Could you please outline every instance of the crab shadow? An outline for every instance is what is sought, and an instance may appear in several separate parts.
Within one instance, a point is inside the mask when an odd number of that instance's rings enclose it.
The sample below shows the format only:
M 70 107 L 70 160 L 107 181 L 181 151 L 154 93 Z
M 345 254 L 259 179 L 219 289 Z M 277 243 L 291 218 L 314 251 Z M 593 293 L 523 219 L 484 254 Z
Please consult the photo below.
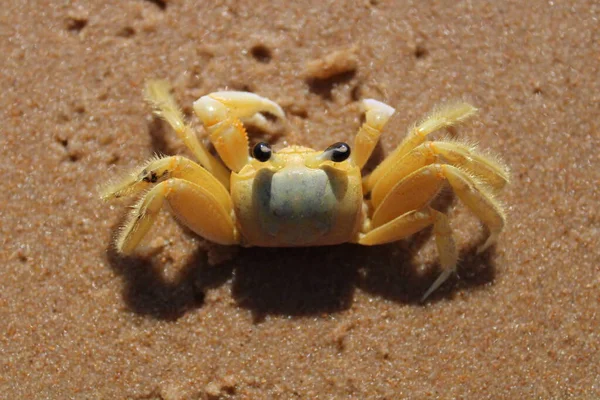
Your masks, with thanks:
M 234 259 L 219 266 L 209 266 L 204 249 L 198 249 L 174 279 L 166 278 L 155 260 L 132 257 L 123 257 L 109 249 L 108 259 L 112 269 L 124 279 L 123 297 L 129 309 L 136 313 L 162 320 L 176 320 L 187 312 L 203 306 L 206 292 L 222 286 L 231 280 L 232 296 L 240 307 L 250 310 L 255 322 L 261 322 L 267 315 L 305 316 L 326 314 L 344 311 L 351 306 L 356 289 L 404 304 L 421 305 L 421 297 L 440 272 L 439 264 L 416 265 L 412 256 L 431 237 L 431 232 L 426 230 L 405 241 L 388 245 L 365 247 L 350 244 L 308 248 L 242 248 Z M 433 302 L 452 297 L 458 289 L 482 286 L 494 280 L 493 249 L 477 255 L 474 245 L 462 250 L 457 274 L 460 278 L 452 277 L 426 301 Z
M 240 307 L 250 310 L 256 323 L 262 321 L 267 315 L 306 316 L 340 312 L 351 307 L 356 289 L 400 303 L 420 305 L 422 296 L 441 272 L 438 261 L 424 265 L 415 261 L 414 257 L 432 238 L 432 229 L 428 228 L 404 240 L 391 244 L 369 247 L 352 244 L 317 247 L 271 248 L 241 248 L 231 260 L 216 266 L 209 264 L 207 251 L 200 246 L 173 278 L 166 277 L 160 264 L 154 257 L 144 258 L 137 256 L 127 257 L 117 254 L 112 245 L 107 251 L 107 258 L 111 267 L 124 281 L 123 298 L 129 309 L 136 313 L 162 320 L 176 320 L 190 310 L 202 307 L 208 290 L 220 287 L 231 281 L 231 294 Z M 494 246 L 479 255 L 475 249 L 486 240 L 483 234 L 460 251 L 457 272 L 428 298 L 427 303 L 451 297 L 460 289 L 482 287 L 495 279 Z M 446 211 L 455 200 L 452 192 L 442 192 L 432 205 L 440 211 Z M 194 234 L 184 227 L 187 234 Z
M 270 249 L 258 248 L 243 249 L 237 258 L 232 285 L 232 293 L 239 306 L 251 310 L 257 321 L 268 315 L 316 315 L 343 311 L 351 306 L 356 289 L 404 304 L 423 305 L 422 296 L 441 272 L 439 262 L 423 265 L 415 263 L 413 255 L 431 238 L 431 230 L 426 230 L 405 241 L 370 248 L 350 244 L 313 248 Z M 482 286 L 492 282 L 495 276 L 493 249 L 477 255 L 476 249 L 482 241 L 461 250 L 457 272 L 425 301 L 434 302 L 453 297 L 458 289 Z
M 187 312 L 204 306 L 206 291 L 222 286 L 231 280 L 232 296 L 240 307 L 250 310 L 255 321 L 259 322 L 269 315 L 304 316 L 341 312 L 351 306 L 356 289 L 400 303 L 420 305 L 422 296 L 441 271 L 438 261 L 424 265 L 415 262 L 414 257 L 432 237 L 432 229 L 428 228 L 402 241 L 386 245 L 367 247 L 351 244 L 318 247 L 274 248 L 241 248 L 233 259 L 218 266 L 209 265 L 206 249 L 198 248 L 173 278 L 166 278 L 161 266 L 154 258 L 126 257 L 117 254 L 111 245 L 107 252 L 110 267 L 125 280 L 123 296 L 129 309 L 136 313 L 162 320 L 176 320 Z M 495 279 L 494 246 L 479 255 L 475 249 L 486 239 L 483 235 L 460 251 L 457 272 L 428 298 L 426 302 L 433 302 L 452 297 L 458 289 L 482 287 Z M 452 192 L 442 192 L 432 205 L 444 213 L 455 200 Z
M 218 267 L 210 267 L 204 250 L 198 249 L 190 258 L 183 268 L 171 279 L 165 276 L 159 264 L 151 258 L 118 255 L 112 247 L 108 250 L 107 257 L 110 265 L 114 272 L 124 280 L 123 297 L 128 308 L 136 314 L 147 315 L 160 320 L 176 320 L 190 310 L 201 307 L 204 303 L 207 290 L 222 286 L 232 277 L 232 269 L 226 265 Z

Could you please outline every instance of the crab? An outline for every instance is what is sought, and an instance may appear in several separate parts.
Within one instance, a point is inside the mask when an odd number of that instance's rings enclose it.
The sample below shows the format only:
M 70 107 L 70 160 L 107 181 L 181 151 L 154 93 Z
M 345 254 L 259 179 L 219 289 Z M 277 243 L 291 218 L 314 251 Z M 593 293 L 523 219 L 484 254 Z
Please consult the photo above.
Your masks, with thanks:
M 250 92 L 228 91 L 215 92 L 199 98 L 192 107 L 201 121 L 219 157 L 213 156 L 200 141 L 175 102 L 168 82 L 156 80 L 146 84 L 145 96 L 156 114 L 168 123 L 197 159 L 199 164 L 183 156 L 155 156 L 127 176 L 107 185 L 100 195 L 105 200 L 144 192 L 131 210 L 127 221 L 117 234 L 115 245 L 118 252 L 130 255 L 148 232 L 165 202 L 177 219 L 194 232 L 207 240 L 223 245 L 282 247 L 333 245 L 349 242 L 370 246 L 398 241 L 432 225 L 442 271 L 423 296 L 423 301 L 456 271 L 458 252 L 447 215 L 433 208 L 431 203 L 445 186 L 450 186 L 458 197 L 489 229 L 489 237 L 476 251 L 481 252 L 496 242 L 505 224 L 505 211 L 495 195 L 509 182 L 509 171 L 497 158 L 480 153 L 473 145 L 454 140 L 427 140 L 429 134 L 465 121 L 476 113 L 476 108 L 465 102 L 457 102 L 437 107 L 420 122 L 410 128 L 405 138 L 391 154 L 368 175 L 363 177 L 361 172 L 377 143 L 384 127 L 395 111 L 393 107 L 372 99 L 362 100 L 365 119 L 355 138 L 352 150 L 348 143 L 338 142 L 321 151 L 301 146 L 289 146 L 275 152 L 266 142 L 257 143 L 249 152 L 249 141 L 244 125 L 248 121 L 258 124 L 266 123 L 264 112 L 284 120 L 286 114 L 276 102 Z

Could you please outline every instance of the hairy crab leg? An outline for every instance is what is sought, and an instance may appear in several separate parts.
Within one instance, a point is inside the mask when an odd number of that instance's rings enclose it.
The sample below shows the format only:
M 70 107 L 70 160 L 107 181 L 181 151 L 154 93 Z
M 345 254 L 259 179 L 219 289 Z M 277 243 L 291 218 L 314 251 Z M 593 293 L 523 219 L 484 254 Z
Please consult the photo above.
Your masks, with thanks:
M 105 200 L 122 197 L 135 194 L 147 189 L 156 184 L 172 178 L 177 178 L 189 181 L 203 188 L 209 192 L 230 212 L 233 208 L 232 200 L 228 191 L 216 178 L 205 169 L 187 158 L 180 156 L 172 156 L 168 157 L 154 157 L 133 171 L 128 175 L 120 179 L 110 183 L 101 190 L 101 197 Z
M 220 161 L 210 154 L 203 144 L 199 140 L 196 134 L 185 121 L 181 111 L 170 92 L 172 87 L 166 81 L 160 80 L 150 80 L 145 87 L 145 95 L 146 101 L 152 105 L 155 114 L 159 116 L 169 124 L 183 142 L 192 152 L 199 162 L 221 182 L 225 188 L 229 188 L 229 179 L 230 173 Z
M 397 183 L 382 201 L 378 204 L 372 203 L 374 211 L 371 220 L 372 227 L 376 228 L 401 215 L 412 210 L 418 210 L 428 205 L 437 195 L 445 183 L 445 178 L 441 172 L 439 165 L 433 164 L 419 169 Z
M 476 183 L 475 179 L 459 169 L 448 165 L 441 165 L 444 175 L 461 201 L 488 227 L 490 234 L 485 243 L 478 248 L 476 252 L 480 253 L 496 242 L 500 233 L 505 225 L 505 214 L 502 206 L 486 188 Z
M 155 186 L 140 199 L 130 212 L 128 222 L 121 228 L 116 241 L 116 246 L 118 251 L 125 254 L 130 254 L 137 246 L 150 229 L 158 214 L 165 200 L 176 218 L 193 231 L 206 239 L 219 244 L 228 245 L 239 244 L 239 238 L 231 212 L 212 194 L 207 190 L 191 182 L 181 179 L 173 178 L 162 182 Z
M 463 169 L 476 176 L 483 182 L 488 185 L 496 192 L 500 191 L 509 181 L 509 170 L 499 162 L 490 157 L 479 154 L 474 146 L 452 141 L 434 141 L 421 144 L 393 163 L 372 189 L 371 196 L 372 203 L 377 206 L 394 186 L 398 182 L 411 173 L 429 164 L 444 162 Z
M 390 170 L 392 165 L 398 160 L 402 158 L 410 151 L 425 141 L 427 136 L 432 133 L 441 129 L 460 123 L 473 116 L 477 112 L 476 108 L 469 104 L 464 102 L 451 103 L 435 109 L 426 116 L 422 121 L 411 128 L 405 138 L 400 144 L 364 181 L 364 185 L 365 192 L 370 192 L 380 179 Z
M 501 205 L 487 187 L 478 182 L 476 178 L 453 166 L 444 164 L 431 164 L 416 171 L 399 182 L 388 194 L 374 212 L 371 221 L 372 228 L 376 228 L 385 224 L 397 216 L 412 210 L 421 208 L 430 203 L 442 187 L 444 180 L 448 182 L 458 197 L 489 229 L 490 235 L 484 244 L 477 251 L 483 251 L 495 242 L 504 226 L 505 216 Z

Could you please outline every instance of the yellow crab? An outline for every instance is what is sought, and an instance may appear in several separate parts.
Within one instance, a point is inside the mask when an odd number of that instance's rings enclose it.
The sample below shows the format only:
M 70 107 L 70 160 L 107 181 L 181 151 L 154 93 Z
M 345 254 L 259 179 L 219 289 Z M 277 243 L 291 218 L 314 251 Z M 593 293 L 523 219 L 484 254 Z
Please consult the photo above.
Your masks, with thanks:
M 199 161 L 200 165 L 182 156 L 154 157 L 124 179 L 108 185 L 102 193 L 104 199 L 115 198 L 147 190 L 132 210 L 116 241 L 117 251 L 127 254 L 132 252 L 149 230 L 165 200 L 176 217 L 194 232 L 210 241 L 225 245 L 282 247 L 332 245 L 349 242 L 365 245 L 376 245 L 397 241 L 432 225 L 443 272 L 424 295 L 423 300 L 440 286 L 456 268 L 457 251 L 447 216 L 429 205 L 447 183 L 457 195 L 489 229 L 490 235 L 478 251 L 482 251 L 495 242 L 504 225 L 504 211 L 494 195 L 509 181 L 508 169 L 499 162 L 478 153 L 473 146 L 455 141 L 426 141 L 427 135 L 465 120 L 475 114 L 476 108 L 466 103 L 455 103 L 438 108 L 409 130 L 407 137 L 371 174 L 363 178 L 361 171 L 377 143 L 382 129 L 395 110 L 386 104 L 370 99 L 364 100 L 365 120 L 355 139 L 352 153 L 347 143 L 336 143 L 322 151 L 292 145 L 275 153 L 265 142 L 258 143 L 249 154 L 249 143 L 242 121 L 264 122 L 263 112 L 285 119 L 284 111 L 275 102 L 252 93 L 230 91 L 216 92 L 200 98 L 193 105 L 223 163 L 209 153 L 186 123 L 170 92 L 170 86 L 164 81 L 150 81 L 146 88 L 146 98 L 160 117 L 167 121 Z

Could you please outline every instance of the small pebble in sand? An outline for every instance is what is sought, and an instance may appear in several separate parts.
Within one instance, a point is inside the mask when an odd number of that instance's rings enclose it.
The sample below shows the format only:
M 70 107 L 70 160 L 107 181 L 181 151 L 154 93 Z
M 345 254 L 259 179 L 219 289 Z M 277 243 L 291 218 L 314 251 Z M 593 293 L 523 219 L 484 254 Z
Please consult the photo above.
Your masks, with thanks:
M 333 52 L 321 58 L 307 62 L 305 69 L 305 76 L 310 79 L 326 79 L 356 70 L 358 65 L 358 59 L 356 53 L 357 47 L 353 45 L 353 47 L 336 51 Z

